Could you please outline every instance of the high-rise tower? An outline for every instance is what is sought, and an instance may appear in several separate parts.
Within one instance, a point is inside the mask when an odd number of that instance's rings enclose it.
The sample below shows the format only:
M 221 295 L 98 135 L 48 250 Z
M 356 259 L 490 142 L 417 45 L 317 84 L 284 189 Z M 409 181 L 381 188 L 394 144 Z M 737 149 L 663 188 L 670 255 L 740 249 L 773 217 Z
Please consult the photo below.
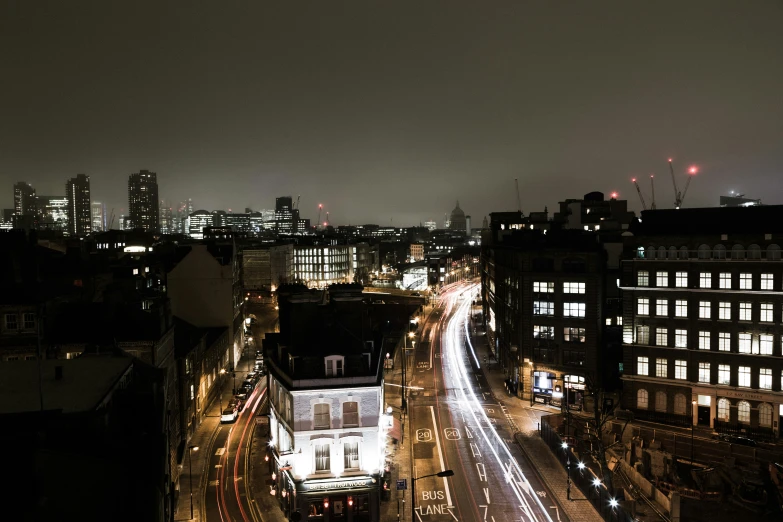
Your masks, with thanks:
M 91 210 L 90 187 L 90 177 L 84 174 L 79 174 L 74 178 L 69 179 L 66 183 L 66 195 L 68 202 L 68 207 L 67 211 L 68 219 L 68 233 L 72 236 L 84 236 L 91 233 Z
M 140 228 L 146 231 L 156 232 L 160 232 L 159 213 L 159 203 L 157 177 L 156 173 L 146 170 L 142 170 L 138 173 L 130 174 L 128 185 L 129 213 L 130 226 L 133 228 Z

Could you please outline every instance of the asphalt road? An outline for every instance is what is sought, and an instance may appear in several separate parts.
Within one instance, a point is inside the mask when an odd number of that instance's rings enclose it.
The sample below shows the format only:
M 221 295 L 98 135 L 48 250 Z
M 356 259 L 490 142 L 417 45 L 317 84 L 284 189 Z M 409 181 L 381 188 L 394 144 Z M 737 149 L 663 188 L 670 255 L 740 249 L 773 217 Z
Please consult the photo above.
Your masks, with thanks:
M 559 514 L 551 501 L 552 495 L 538 480 L 521 451 L 513 444 L 513 424 L 503 407 L 483 393 L 489 389 L 479 368 L 479 362 L 466 340 L 466 321 L 470 311 L 470 295 L 477 286 L 465 284 L 448 287 L 441 293 L 440 303 L 424 326 L 414 354 L 408 359 L 410 390 L 409 415 L 414 442 L 412 446 L 414 475 L 420 477 L 451 469 L 455 474 L 448 478 L 431 477 L 419 479 L 415 484 L 416 522 L 463 521 L 567 521 L 565 515 Z

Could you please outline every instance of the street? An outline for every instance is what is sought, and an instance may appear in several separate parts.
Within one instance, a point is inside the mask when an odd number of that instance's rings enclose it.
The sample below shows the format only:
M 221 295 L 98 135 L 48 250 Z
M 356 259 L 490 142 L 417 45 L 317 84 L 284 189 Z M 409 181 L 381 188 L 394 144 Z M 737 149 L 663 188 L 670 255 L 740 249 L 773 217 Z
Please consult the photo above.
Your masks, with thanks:
M 480 362 L 469 341 L 468 319 L 477 284 L 461 284 L 447 287 L 441 292 L 439 307 L 434 310 L 421 332 L 421 339 L 408 363 L 410 392 L 409 410 L 411 431 L 414 441 L 412 447 L 413 476 L 423 477 L 450 470 L 455 473 L 449 478 L 432 477 L 415 480 L 415 509 L 417 522 L 448 520 L 463 521 L 547 521 L 568 520 L 553 504 L 552 495 L 538 479 L 523 454 L 513 442 L 514 422 L 500 404 L 492 398 L 480 367 Z

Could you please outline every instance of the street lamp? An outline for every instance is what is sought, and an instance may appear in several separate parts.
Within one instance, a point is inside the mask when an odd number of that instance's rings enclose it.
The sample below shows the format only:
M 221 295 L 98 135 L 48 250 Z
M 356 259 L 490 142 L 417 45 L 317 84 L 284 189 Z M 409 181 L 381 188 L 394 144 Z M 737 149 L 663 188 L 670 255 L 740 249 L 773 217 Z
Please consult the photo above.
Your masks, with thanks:
M 188 448 L 189 453 L 188 454 L 189 467 L 190 497 L 190 519 L 194 519 L 193 502 L 193 495 L 192 472 L 192 460 L 191 456 L 193 451 L 197 451 L 200 447 L 191 445 Z
M 412 499 L 411 506 L 411 512 L 412 522 L 415 522 L 415 504 L 416 500 L 415 489 L 415 484 L 416 480 L 418 480 L 435 476 L 443 478 L 453 476 L 454 474 L 453 470 L 448 469 L 437 473 L 427 475 L 420 477 L 412 477 L 411 482 Z
M 219 399 L 219 406 L 220 408 L 219 415 L 222 415 L 223 410 L 222 409 L 222 379 L 218 379 Z M 219 376 L 225 375 L 226 371 L 227 370 L 223 369 L 222 368 L 219 372 Z

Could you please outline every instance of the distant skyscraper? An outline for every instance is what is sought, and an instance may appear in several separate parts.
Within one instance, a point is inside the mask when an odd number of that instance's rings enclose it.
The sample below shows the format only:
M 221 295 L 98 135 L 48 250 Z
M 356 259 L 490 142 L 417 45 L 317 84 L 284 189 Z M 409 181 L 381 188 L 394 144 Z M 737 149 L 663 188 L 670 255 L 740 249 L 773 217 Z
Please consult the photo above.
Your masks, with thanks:
M 433 231 L 437 229 L 437 225 L 436 221 L 426 221 L 425 223 L 424 221 L 424 225 L 429 231 Z
M 159 214 L 160 226 L 160 230 L 161 234 L 171 234 L 176 232 L 173 227 L 173 215 L 172 208 L 165 203 L 162 199 L 160 202 Z
M 278 233 L 285 234 L 291 234 L 295 232 L 295 221 L 292 200 L 292 196 L 276 197 L 275 216 L 275 226 Z
M 140 228 L 146 231 L 155 232 L 160 232 L 158 185 L 156 173 L 150 172 L 146 170 L 142 170 L 138 173 L 130 174 L 128 185 L 129 211 L 129 219 L 131 228 Z
M 92 232 L 100 232 L 108 230 L 106 219 L 107 219 L 106 212 L 105 204 L 100 202 L 94 201 L 91 206 L 92 228 Z
M 90 186 L 90 178 L 84 174 L 79 174 L 74 178 L 69 179 L 66 183 L 66 196 L 68 200 L 68 233 L 72 236 L 80 237 L 91 234 L 91 209 Z
M 35 189 L 30 184 L 20 181 L 14 185 L 14 213 L 17 215 L 27 215 L 34 216 L 36 207 L 35 196 Z

